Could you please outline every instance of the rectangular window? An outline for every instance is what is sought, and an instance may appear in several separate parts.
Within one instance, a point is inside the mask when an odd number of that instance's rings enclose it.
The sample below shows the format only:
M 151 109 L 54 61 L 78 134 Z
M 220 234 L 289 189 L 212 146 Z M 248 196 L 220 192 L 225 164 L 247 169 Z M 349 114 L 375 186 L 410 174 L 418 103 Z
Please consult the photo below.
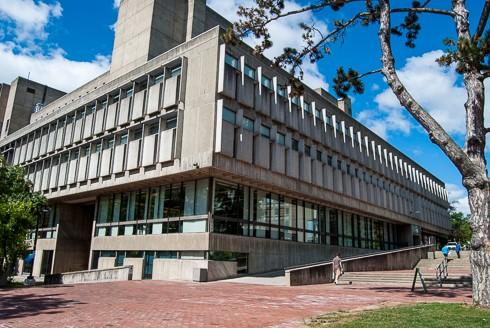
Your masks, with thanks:
M 278 95 L 285 98 L 286 96 L 286 88 L 282 86 L 279 86 L 278 89 Z
M 126 91 L 126 95 L 127 97 L 131 97 L 132 96 L 134 91 L 132 87 L 131 89 L 130 89 Z
M 245 130 L 252 131 L 254 130 L 254 120 L 247 118 L 248 117 L 243 117 L 242 124 L 242 126 Z
M 327 158 L 327 164 L 330 166 L 334 165 L 333 164 L 333 162 L 332 164 L 333 160 L 332 156 L 328 155 Z
M 167 119 L 166 122 L 166 130 L 173 129 L 177 127 L 177 118 L 170 118 L 172 119 Z
M 223 120 L 234 125 L 236 124 L 236 113 L 233 111 L 225 107 L 223 109 Z
M 175 77 L 181 75 L 182 68 L 179 66 L 180 67 L 173 68 L 171 72 L 171 77 Z
M 262 76 L 262 85 L 267 88 L 270 89 L 272 89 L 272 83 L 271 79 L 267 78 L 266 76 Z
M 305 155 L 309 157 L 311 157 L 311 147 L 307 145 L 305 145 Z
M 318 150 L 317 150 L 316 154 L 316 158 L 318 161 L 322 161 L 322 152 Z
M 238 64 L 238 59 L 237 59 L 231 55 L 227 53 L 226 52 L 225 59 L 225 63 L 230 66 L 236 69 L 238 69 L 239 65 Z
M 304 110 L 309 113 L 311 113 L 311 105 L 307 102 L 305 100 L 304 105 Z
M 342 164 L 341 160 L 337 160 L 337 169 L 340 170 L 342 169 Z
M 285 144 L 285 135 L 279 132 L 278 132 L 276 137 L 277 143 L 284 146 Z
M 215 184 L 214 215 L 225 218 L 234 218 L 238 219 L 242 218 L 243 214 L 244 206 L 244 194 L 243 189 L 238 186 L 230 185 L 218 182 Z
M 321 112 L 317 109 L 315 109 L 315 116 L 316 118 L 321 120 L 322 119 L 321 114 Z
M 261 124 L 260 131 L 261 136 L 265 137 L 266 138 L 270 138 L 270 128 L 266 126 L 262 125 Z
M 299 143 L 298 140 L 297 140 L 293 138 L 292 141 L 292 148 L 294 151 L 298 151 L 299 147 Z
M 245 65 L 244 74 L 252 79 L 255 79 L 255 69 L 254 69 L 251 67 L 247 65 Z
M 155 77 L 154 83 L 157 84 L 162 83 L 164 79 L 164 75 L 163 73 Z
M 298 106 L 300 106 L 300 98 L 296 96 L 294 96 L 291 101 L 292 101 L 292 103 Z

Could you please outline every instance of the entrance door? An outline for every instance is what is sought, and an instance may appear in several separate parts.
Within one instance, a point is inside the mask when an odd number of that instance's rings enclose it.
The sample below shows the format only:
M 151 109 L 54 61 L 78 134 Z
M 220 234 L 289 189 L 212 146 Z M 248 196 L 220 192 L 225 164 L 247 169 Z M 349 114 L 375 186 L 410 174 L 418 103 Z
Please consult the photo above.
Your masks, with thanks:
M 152 279 L 153 264 L 154 256 L 155 256 L 154 252 L 145 252 L 144 265 L 143 279 Z

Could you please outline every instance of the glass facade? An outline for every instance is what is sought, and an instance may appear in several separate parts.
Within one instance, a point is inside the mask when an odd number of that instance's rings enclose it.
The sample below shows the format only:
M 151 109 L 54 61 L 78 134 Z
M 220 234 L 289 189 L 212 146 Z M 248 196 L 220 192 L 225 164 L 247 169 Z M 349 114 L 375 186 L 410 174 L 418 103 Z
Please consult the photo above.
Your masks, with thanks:
M 307 243 L 382 250 L 394 249 L 405 245 L 398 242 L 397 235 L 397 225 L 372 218 L 363 216 L 270 192 L 241 185 L 217 180 L 212 184 L 210 178 L 167 185 L 124 193 L 101 196 L 99 200 L 96 236 L 119 236 L 180 233 L 211 232 L 260 238 Z M 213 220 L 208 230 L 208 202 L 212 201 Z
M 207 232 L 207 220 L 198 217 L 208 215 L 209 179 L 199 180 L 167 185 L 123 193 L 105 195 L 99 198 L 98 207 L 96 236 L 136 235 L 188 232 Z
M 319 205 L 301 200 L 295 199 L 245 186 L 216 181 L 215 186 L 213 232 L 261 238 L 292 241 L 316 244 L 327 244 L 348 247 L 375 249 L 393 249 L 406 245 L 398 244 L 396 236 L 396 225 L 386 222 Z M 385 230 L 393 232 L 389 234 L 384 234 Z

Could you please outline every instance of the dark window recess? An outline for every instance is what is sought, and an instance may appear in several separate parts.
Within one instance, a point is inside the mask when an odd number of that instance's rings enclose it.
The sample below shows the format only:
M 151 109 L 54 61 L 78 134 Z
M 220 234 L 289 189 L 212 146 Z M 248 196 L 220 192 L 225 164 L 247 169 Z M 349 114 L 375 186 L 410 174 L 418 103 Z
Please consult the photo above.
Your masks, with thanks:
M 32 88 L 28 87 L 27 88 L 27 93 L 34 94 L 36 93 L 36 90 Z

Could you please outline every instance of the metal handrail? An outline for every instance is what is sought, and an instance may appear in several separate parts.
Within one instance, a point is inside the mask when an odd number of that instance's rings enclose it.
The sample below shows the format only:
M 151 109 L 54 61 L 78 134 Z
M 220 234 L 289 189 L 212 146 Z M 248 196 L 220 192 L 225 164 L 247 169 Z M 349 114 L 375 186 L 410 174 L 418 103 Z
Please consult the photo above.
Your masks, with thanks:
M 440 285 L 441 288 L 443 283 L 447 278 L 448 276 L 448 262 L 446 258 L 436 267 L 436 278 L 438 281 Z
M 420 270 L 420 268 L 416 268 L 415 271 L 415 273 L 412 285 L 411 291 L 414 292 L 417 278 L 417 276 L 419 277 L 423 287 L 424 293 L 427 293 L 427 288 L 425 282 L 425 281 L 422 274 Z

